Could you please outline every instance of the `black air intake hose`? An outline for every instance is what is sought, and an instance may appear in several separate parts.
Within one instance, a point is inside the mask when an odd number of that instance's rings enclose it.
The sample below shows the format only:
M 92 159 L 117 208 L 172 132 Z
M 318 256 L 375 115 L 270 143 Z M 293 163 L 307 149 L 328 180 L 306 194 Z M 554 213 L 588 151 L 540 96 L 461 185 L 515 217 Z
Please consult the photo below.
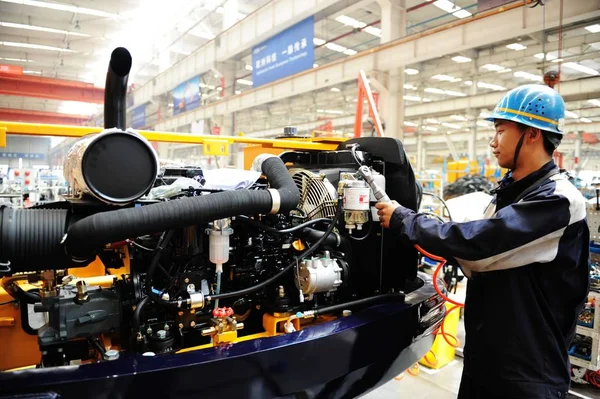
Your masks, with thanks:
M 180 199 L 162 203 L 95 214 L 79 221 L 70 226 L 66 241 L 66 251 L 83 266 L 93 259 L 96 252 L 106 244 L 138 236 L 200 224 L 219 219 L 242 214 L 289 212 L 297 206 L 299 199 L 299 192 L 284 164 L 278 157 L 272 157 L 262 161 L 262 171 L 271 184 L 271 191 L 229 191 L 196 197 Z
M 66 230 L 67 220 L 67 210 L 51 209 L 14 209 L 5 207 L 0 210 L 0 227 L 1 231 L 0 250 L 0 262 L 11 262 L 8 266 L 11 272 L 34 271 L 57 268 L 57 266 L 68 267 L 68 258 L 60 244 Z
M 104 111 L 104 127 L 107 129 L 113 128 L 126 129 L 126 98 L 128 77 L 132 64 L 132 57 L 128 50 L 122 47 L 118 47 L 112 52 L 106 79 L 105 88 Z

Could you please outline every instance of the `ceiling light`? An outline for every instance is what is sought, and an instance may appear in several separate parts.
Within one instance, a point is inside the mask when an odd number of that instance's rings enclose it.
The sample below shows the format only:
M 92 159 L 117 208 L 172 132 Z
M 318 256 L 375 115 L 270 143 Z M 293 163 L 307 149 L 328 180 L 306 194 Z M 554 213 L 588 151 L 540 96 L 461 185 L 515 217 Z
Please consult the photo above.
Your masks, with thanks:
M 563 66 L 584 73 L 591 75 L 599 75 L 600 73 L 600 72 L 597 71 L 593 69 L 577 63 L 571 62 L 567 62 L 569 63 L 564 63 Z
M 366 24 L 353 18 L 349 17 L 345 15 L 341 15 L 337 17 L 336 16 L 335 20 L 345 25 L 354 27 L 355 28 L 362 28 L 366 27 Z
M 451 115 L 450 118 L 451 118 L 458 121 L 467 121 L 467 118 L 461 115 Z
M 246 70 L 251 71 L 253 70 L 253 67 L 251 65 L 247 64 L 246 63 L 245 68 Z
M 42 45 L 32 44 L 28 43 L 6 42 L 0 42 L 0 46 L 1 45 L 12 47 L 17 47 L 34 49 L 43 50 L 55 51 L 64 52 L 73 52 L 73 50 L 55 47 Z
M 40 75 L 43 74 L 39 71 L 27 70 L 23 70 L 23 73 L 26 74 L 31 74 Z
M 189 34 L 196 37 L 205 39 L 210 40 L 216 38 L 216 35 L 203 29 L 193 29 L 187 32 L 189 33 Z
M 560 58 L 558 58 L 551 61 L 554 63 L 556 63 L 564 61 L 564 59 Z
M 418 125 L 416 123 L 408 121 L 404 121 L 404 125 L 406 126 L 410 126 L 415 127 Z
M 327 110 L 317 109 L 317 112 L 320 113 L 338 114 L 340 115 L 344 114 L 344 111 L 338 110 Z
M 217 87 L 216 90 L 220 92 L 223 90 L 222 87 Z
M 543 60 L 544 58 L 548 61 L 556 60 L 557 58 L 556 56 L 549 53 L 548 53 L 544 55 L 544 53 L 536 53 L 538 54 L 534 54 L 534 57 L 540 60 Z
M 313 68 L 317 68 L 319 65 L 315 63 L 313 64 Z
M 442 126 L 453 129 L 460 129 L 461 127 L 459 125 L 448 123 L 442 123 Z
M 466 81 L 462 83 L 466 85 L 469 86 L 470 86 L 474 83 L 471 81 Z
M 454 56 L 456 57 L 452 57 L 452 60 L 457 63 L 467 63 L 472 61 L 472 59 L 467 57 L 461 56 Z
M 0 0 L 0 1 L 9 3 L 20 4 L 28 6 L 37 7 L 69 12 L 71 13 L 89 15 L 108 18 L 121 19 L 119 15 L 97 10 L 69 5 L 57 3 L 51 3 L 42 1 L 32 0 Z
M 529 80 L 541 82 L 544 80 L 541 76 L 532 74 L 524 71 L 517 71 L 515 72 L 514 72 L 513 76 Z
M 437 80 L 443 81 L 454 82 L 461 81 L 462 79 L 447 75 L 441 74 L 437 74 L 432 77 L 432 79 Z
M 483 69 L 485 69 L 489 71 L 495 71 L 497 72 L 502 70 L 506 68 L 505 67 L 501 65 L 491 64 L 486 64 L 480 67 Z
M 331 50 L 343 53 L 347 48 L 345 47 L 332 42 L 325 44 L 325 47 Z
M 586 123 L 591 123 L 592 121 L 592 120 L 588 118 L 583 117 L 579 119 L 581 120 L 579 121 Z
M 481 113 L 480 111 L 479 117 L 482 118 L 486 118 L 490 117 L 491 114 L 487 112 L 483 111 Z
M 506 47 L 513 50 L 517 51 L 521 51 L 527 48 L 528 47 L 518 43 L 513 43 L 506 46 Z
M 241 94 L 241 91 L 240 90 L 236 90 L 235 93 L 237 95 Z
M 342 91 L 340 89 L 336 87 L 332 87 L 330 90 L 333 92 L 338 92 Z
M 363 29 L 363 31 L 370 34 L 374 36 L 381 37 L 382 33 L 380 28 L 378 28 L 371 26 L 367 26 L 367 27 Z
M 510 72 L 513 70 L 510 68 L 505 68 L 506 69 L 504 69 L 496 72 L 500 74 Z
M 435 124 L 439 124 L 441 123 L 437 120 L 432 118 L 428 118 L 427 120 L 426 118 L 426 122 L 429 123 Z
M 585 27 L 585 29 L 592 33 L 599 33 L 600 31 L 600 24 L 596 24 L 592 25 Z
M 424 91 L 429 93 L 440 94 L 444 94 L 444 90 L 443 90 L 436 88 L 425 88 Z
M 33 62 L 35 61 L 25 59 L 13 58 L 4 58 L 0 57 L 0 60 L 2 60 L 14 62 Z
M 64 30 L 50 28 L 30 25 L 13 23 L 9 22 L 0 22 L 0 27 L 28 30 L 45 32 L 62 34 L 74 36 L 89 37 L 89 35 L 75 32 L 71 32 Z
M 326 42 L 325 40 L 318 38 L 314 37 L 316 38 L 313 38 L 313 44 L 317 46 L 319 46 L 325 44 Z
M 438 129 L 434 127 L 430 126 L 426 126 L 424 129 L 424 130 L 431 131 L 435 132 L 439 130 Z
M 404 84 L 403 87 L 404 89 L 411 90 L 415 90 L 417 89 L 416 86 L 415 86 L 411 84 Z
M 469 11 L 462 9 L 453 13 L 452 14 L 456 17 L 462 19 L 472 16 L 472 15 Z
M 461 97 L 466 97 L 467 95 L 461 92 L 452 91 L 448 90 L 446 90 L 445 89 L 444 94 L 452 96 Z
M 437 0 L 432 4 L 439 8 L 449 13 L 453 13 L 457 11 L 461 10 L 461 8 L 457 6 L 452 2 L 448 0 Z
M 590 99 L 592 100 L 588 100 L 588 102 L 595 106 L 600 107 L 600 100 L 596 99 Z
M 492 90 L 503 91 L 507 90 L 507 88 L 502 86 L 479 81 L 478 83 L 477 81 L 477 87 L 482 88 L 490 89 Z
M 571 118 L 578 119 L 579 117 L 580 116 L 575 113 L 567 110 L 565 110 L 565 114 L 566 116 Z
M 414 75 L 419 74 L 419 71 L 415 69 L 411 68 L 407 68 L 403 71 L 408 75 Z
M 412 101 L 419 102 L 423 100 L 420 97 L 416 96 L 403 96 L 403 99 L 407 101 Z
M 351 56 L 357 54 L 357 51 L 356 51 L 352 49 L 346 49 L 344 52 L 344 54 Z
M 239 84 L 251 86 L 253 85 L 253 82 L 249 80 L 242 79 L 238 79 L 237 82 Z
M 426 102 L 432 102 L 432 100 L 428 98 L 423 98 L 423 100 L 421 101 Z

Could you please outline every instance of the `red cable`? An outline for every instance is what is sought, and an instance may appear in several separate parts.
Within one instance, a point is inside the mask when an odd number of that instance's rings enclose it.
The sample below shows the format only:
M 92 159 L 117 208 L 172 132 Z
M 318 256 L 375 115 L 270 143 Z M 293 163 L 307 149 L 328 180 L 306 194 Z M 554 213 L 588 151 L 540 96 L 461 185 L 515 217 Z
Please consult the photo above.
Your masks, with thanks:
M 437 294 L 442 297 L 445 301 L 454 305 L 447 313 L 446 318 L 455 310 L 464 307 L 464 304 L 453 300 L 443 293 L 438 284 L 438 276 L 440 271 L 447 262 L 444 258 L 431 254 L 423 249 L 419 245 L 415 245 L 415 247 L 420 253 L 429 258 L 438 262 L 439 263 L 434 272 L 433 277 L 433 282 L 434 288 Z M 454 348 L 458 348 L 460 345 L 459 341 L 457 337 L 444 331 L 445 318 L 436 334 L 441 334 L 447 344 Z M 450 341 L 449 337 L 453 339 L 454 343 Z

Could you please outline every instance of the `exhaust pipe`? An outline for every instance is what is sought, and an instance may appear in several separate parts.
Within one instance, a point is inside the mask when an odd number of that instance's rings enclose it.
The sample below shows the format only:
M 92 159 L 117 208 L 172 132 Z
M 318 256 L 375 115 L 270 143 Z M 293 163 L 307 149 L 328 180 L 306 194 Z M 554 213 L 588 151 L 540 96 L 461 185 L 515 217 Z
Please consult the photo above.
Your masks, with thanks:
M 115 128 L 122 130 L 126 130 L 126 98 L 128 77 L 132 64 L 132 57 L 128 50 L 122 47 L 118 47 L 112 52 L 106 79 L 105 89 L 104 110 L 104 126 L 106 129 Z

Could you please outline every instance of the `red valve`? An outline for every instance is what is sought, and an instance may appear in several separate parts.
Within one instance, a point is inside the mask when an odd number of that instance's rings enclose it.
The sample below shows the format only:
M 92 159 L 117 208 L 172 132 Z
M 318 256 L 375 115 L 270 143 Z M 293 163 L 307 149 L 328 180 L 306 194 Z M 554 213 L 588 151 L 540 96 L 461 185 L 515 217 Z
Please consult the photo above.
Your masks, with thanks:
M 21 173 L 17 170 L 15 170 L 14 174 L 15 176 L 19 176 L 20 174 Z
M 30 180 L 28 179 L 27 179 L 24 181 L 25 185 L 29 185 L 30 184 Z
M 225 307 L 221 308 L 217 308 L 213 310 L 213 316 L 218 318 L 222 318 L 231 316 L 234 313 L 232 308 L 230 307 Z
M 25 173 L 25 176 L 29 176 L 31 172 L 28 170 L 27 170 L 23 173 Z

